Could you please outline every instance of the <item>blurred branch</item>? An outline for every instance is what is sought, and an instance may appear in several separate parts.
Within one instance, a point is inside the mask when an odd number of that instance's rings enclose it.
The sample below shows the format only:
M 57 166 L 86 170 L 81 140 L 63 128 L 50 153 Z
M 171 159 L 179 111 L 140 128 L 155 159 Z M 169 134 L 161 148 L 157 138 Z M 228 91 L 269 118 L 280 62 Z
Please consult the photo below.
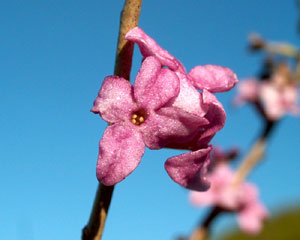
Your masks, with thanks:
M 275 121 L 271 121 L 265 120 L 265 125 L 263 130 L 255 143 L 240 165 L 238 169 L 235 174 L 234 183 L 232 184 L 237 184 L 237 185 L 241 183 L 253 169 L 261 160 L 264 154 L 267 142 L 267 140 L 274 127 L 276 123 Z
M 130 30 L 138 25 L 139 18 L 141 7 L 142 0 L 126 0 L 121 15 L 119 34 L 116 57 L 114 74 L 129 80 L 131 68 L 133 51 L 133 44 L 124 39 L 125 34 Z M 102 239 L 102 236 L 111 200 L 114 188 L 114 186 L 106 186 L 100 183 L 98 187 L 93 207 L 88 224 L 83 228 L 82 233 L 82 240 L 97 240 Z
M 249 35 L 250 50 L 255 51 L 262 50 L 269 54 L 281 55 L 286 57 L 299 58 L 299 53 L 300 55 L 298 48 L 292 45 L 292 44 L 281 42 L 275 43 L 277 42 L 270 42 L 261 37 L 258 33 L 253 33 Z

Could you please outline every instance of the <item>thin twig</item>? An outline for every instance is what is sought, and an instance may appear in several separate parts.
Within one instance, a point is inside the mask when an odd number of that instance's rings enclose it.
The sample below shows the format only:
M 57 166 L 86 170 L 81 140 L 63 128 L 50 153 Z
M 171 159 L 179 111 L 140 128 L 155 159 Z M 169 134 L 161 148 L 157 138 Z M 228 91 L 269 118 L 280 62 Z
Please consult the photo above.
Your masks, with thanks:
M 93 207 L 89 221 L 88 225 L 83 228 L 82 233 L 82 240 L 97 240 L 102 238 L 102 236 L 108 211 L 110 204 L 114 188 L 114 186 L 106 186 L 100 183 L 99 183 Z
M 141 9 L 142 0 L 126 0 L 123 10 L 121 14 L 120 27 L 116 57 L 114 74 L 118 76 L 122 77 L 128 80 L 130 79 L 130 75 L 134 45 L 133 42 L 130 42 L 124 39 L 126 33 L 130 30 L 138 25 L 139 18 Z
M 124 39 L 125 34 L 130 30 L 138 25 L 138 23 L 141 7 L 142 0 L 126 0 L 121 15 L 119 34 L 116 57 L 114 74 L 118 76 L 122 77 L 128 80 L 130 75 L 133 51 L 133 43 L 130 43 Z M 82 233 L 82 240 L 97 240 L 102 239 L 103 232 L 112 196 L 114 188 L 114 186 L 106 186 L 99 183 L 93 207 L 88 224 L 83 228 Z

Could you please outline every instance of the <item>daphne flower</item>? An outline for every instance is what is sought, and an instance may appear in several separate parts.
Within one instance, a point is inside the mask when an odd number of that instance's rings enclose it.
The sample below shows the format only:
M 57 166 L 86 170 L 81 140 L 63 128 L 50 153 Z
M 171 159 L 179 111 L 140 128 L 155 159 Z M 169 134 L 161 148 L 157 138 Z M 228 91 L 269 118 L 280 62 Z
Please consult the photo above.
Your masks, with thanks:
M 259 83 L 257 79 L 253 78 L 248 78 L 250 79 L 244 79 L 242 82 L 241 80 L 237 86 L 238 95 L 234 98 L 234 103 L 237 105 L 241 105 L 248 102 L 255 102 L 258 98 L 259 87 Z
M 237 76 L 229 69 L 224 67 L 212 65 L 201 66 L 197 66 L 187 73 L 183 65 L 174 57 L 165 50 L 160 47 L 155 41 L 143 32 L 140 28 L 136 27 L 126 34 L 125 39 L 137 43 L 144 58 L 151 56 L 157 57 L 160 63 L 176 73 L 180 80 L 180 90 L 179 94 L 174 100 L 169 102 L 165 107 L 160 110 L 161 114 L 166 116 L 173 115 L 177 115 L 177 119 L 185 125 L 186 129 L 177 135 L 173 135 L 157 128 L 157 132 L 153 134 L 153 139 L 161 139 L 167 148 L 184 149 L 192 150 L 193 152 L 183 154 L 168 159 L 165 164 L 165 168 L 172 179 L 181 185 L 193 189 L 202 189 L 207 188 L 207 183 L 204 176 L 201 183 L 197 182 L 200 173 L 206 172 L 205 167 L 209 162 L 209 153 L 211 149 L 208 144 L 213 136 L 224 126 L 226 115 L 222 105 L 211 92 L 221 92 L 230 90 L 237 82 Z M 203 120 L 195 123 L 195 119 Z M 196 89 L 202 90 L 202 93 L 197 91 Z
M 229 68 L 213 65 L 195 66 L 188 74 L 181 62 L 159 46 L 154 40 L 147 35 L 140 28 L 135 27 L 126 34 L 125 39 L 137 43 L 144 58 L 150 56 L 154 56 L 160 61 L 162 65 L 167 67 L 176 73 L 180 80 L 180 91 L 178 96 L 166 105 L 172 109 L 165 109 L 166 116 L 171 112 L 176 112 L 181 120 L 190 119 L 192 115 L 202 119 L 206 119 L 201 126 L 195 126 L 195 128 L 187 127 L 191 131 L 183 132 L 181 136 L 176 136 L 169 139 L 170 143 L 166 146 L 171 148 L 195 150 L 207 145 L 212 137 L 224 126 L 226 115 L 222 105 L 211 92 L 222 92 L 230 90 L 238 81 L 236 76 Z M 202 90 L 202 93 L 195 90 Z M 160 133 L 155 136 L 159 137 Z
M 151 148 L 158 148 L 158 146 L 154 143 L 150 134 L 152 130 L 157 128 L 157 125 L 165 121 L 169 121 L 175 124 L 171 119 L 157 115 L 157 111 L 164 105 L 179 93 L 179 80 L 175 73 L 167 69 L 162 69 L 158 60 L 153 57 L 148 57 L 143 63 L 137 76 L 133 87 L 130 82 L 122 78 L 115 76 L 106 77 L 95 101 L 91 111 L 95 113 L 99 113 L 104 120 L 113 124 L 107 128 L 100 143 L 100 147 L 97 168 L 97 177 L 104 185 L 113 185 L 122 180 L 132 172 L 137 167 L 144 152 L 145 145 Z
M 196 206 L 218 206 L 225 210 L 238 212 L 238 223 L 242 230 L 251 234 L 256 234 L 261 230 L 263 221 L 268 215 L 267 211 L 263 205 L 258 200 L 258 189 L 252 184 L 244 182 L 239 185 L 233 185 L 234 174 L 230 168 L 225 164 L 219 164 L 214 170 L 214 171 L 207 176 L 209 182 L 211 182 L 211 186 L 209 190 L 205 192 L 199 192 L 191 191 L 190 198 L 191 203 Z
M 127 176 L 137 167 L 143 154 L 145 146 L 154 149 L 169 147 L 194 150 L 194 152 L 183 154 L 167 160 L 166 169 L 173 180 L 183 186 L 193 189 L 203 189 L 200 183 L 193 183 L 194 179 L 204 170 L 209 161 L 209 153 L 212 147 L 208 146 L 209 141 L 216 132 L 223 127 L 225 120 L 225 112 L 222 106 L 210 92 L 225 91 L 232 87 L 237 81 L 234 73 L 230 69 L 210 65 L 197 68 L 190 75 L 186 73 L 182 64 L 142 31 L 138 28 L 134 28 L 126 34 L 125 38 L 138 44 L 144 57 L 142 66 L 135 80 L 134 88 L 125 79 L 114 76 L 106 78 L 91 111 L 100 114 L 103 119 L 114 124 L 107 128 L 100 142 L 99 156 L 97 166 L 97 178 L 106 185 L 112 185 L 122 180 Z M 209 78 L 211 83 L 201 84 L 201 78 Z M 196 83 L 203 92 L 198 92 L 195 88 Z
M 298 90 L 296 84 L 291 84 L 281 87 L 283 88 L 278 88 L 274 83 L 270 82 L 262 82 L 260 90 L 259 95 L 265 109 L 265 112 L 269 120 L 277 120 L 283 117 L 286 113 L 290 113 L 296 115 L 300 113 L 299 105 L 297 104 L 298 100 Z
M 251 103 L 259 102 L 261 103 L 264 111 L 264 113 L 267 119 L 273 121 L 277 120 L 283 117 L 286 113 L 290 113 L 296 115 L 300 114 L 300 109 L 298 103 L 298 90 L 297 86 L 294 82 L 290 81 L 289 70 L 286 64 L 279 64 L 276 70 L 271 77 L 271 78 L 263 81 L 259 81 L 255 79 L 248 79 L 241 81 L 238 85 L 238 96 L 234 99 L 235 103 L 239 105 L 245 102 L 253 102 Z

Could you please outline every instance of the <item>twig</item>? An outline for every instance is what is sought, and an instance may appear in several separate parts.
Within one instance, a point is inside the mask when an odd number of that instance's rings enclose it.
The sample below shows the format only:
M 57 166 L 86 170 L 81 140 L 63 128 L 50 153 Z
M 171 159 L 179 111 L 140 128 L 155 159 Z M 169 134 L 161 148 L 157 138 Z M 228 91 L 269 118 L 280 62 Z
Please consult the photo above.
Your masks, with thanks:
M 102 238 L 102 236 L 106 219 L 112 196 L 114 188 L 114 186 L 106 186 L 100 183 L 99 183 L 93 207 L 89 221 L 89 223 L 83 228 L 82 233 L 82 240 L 97 240 Z
M 130 30 L 138 25 L 138 23 L 141 7 L 142 0 L 126 0 L 121 15 L 119 34 L 116 57 L 114 74 L 118 76 L 122 77 L 128 80 L 130 75 L 133 51 L 133 44 L 125 40 L 124 39 L 125 34 Z M 103 232 L 112 196 L 114 188 L 114 186 L 106 186 L 100 183 L 98 187 L 93 207 L 88 224 L 83 228 L 82 233 L 82 240 L 97 240 L 102 239 Z
M 138 25 L 139 18 L 141 9 L 142 0 L 126 0 L 123 10 L 121 14 L 120 26 L 118 42 L 116 56 L 115 67 L 114 74 L 118 76 L 122 77 L 128 80 L 130 79 L 130 75 L 134 45 L 133 42 L 130 42 L 124 39 L 126 33 L 130 30 Z

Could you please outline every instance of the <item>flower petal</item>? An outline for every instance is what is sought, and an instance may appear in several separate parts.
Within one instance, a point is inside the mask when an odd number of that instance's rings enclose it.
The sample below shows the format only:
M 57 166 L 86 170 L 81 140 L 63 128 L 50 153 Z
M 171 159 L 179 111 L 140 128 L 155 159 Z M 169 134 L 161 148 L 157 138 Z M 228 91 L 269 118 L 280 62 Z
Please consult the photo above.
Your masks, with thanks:
M 259 96 L 264 106 L 264 109 L 267 116 L 270 120 L 277 120 L 281 118 L 285 113 L 285 109 L 282 103 L 282 97 L 280 92 L 279 90 L 275 88 L 273 84 L 268 82 L 263 82 L 262 84 L 261 82 Z
M 195 88 L 186 76 L 185 74 L 179 73 L 178 74 L 180 81 L 180 90 L 179 94 L 171 105 L 186 112 L 202 117 L 206 114 L 207 108 L 203 106 L 202 96 Z
M 135 127 L 132 127 L 123 123 L 117 123 L 113 125 L 108 127 L 107 127 L 101 140 L 99 146 L 99 153 L 97 165 L 97 177 L 100 182 L 106 185 L 113 185 L 121 181 L 129 175 L 138 165 L 144 153 L 145 146 L 141 134 L 137 131 Z
M 215 197 L 215 195 L 211 189 L 211 188 L 205 192 L 191 191 L 190 194 L 189 199 L 192 205 L 197 206 L 211 206 L 216 204 Z
M 135 80 L 134 93 L 135 98 L 137 102 L 143 107 L 147 109 L 157 109 L 161 107 L 167 103 L 171 99 L 177 96 L 179 92 L 180 86 L 179 80 L 176 74 L 172 71 L 168 69 L 162 69 L 160 64 L 158 60 L 154 57 L 147 57 L 143 62 L 138 74 Z
M 199 191 L 204 191 L 208 189 L 209 185 L 206 179 L 206 173 L 205 169 L 202 173 L 201 169 L 204 167 L 207 167 L 209 161 L 209 154 L 211 150 L 210 145 L 209 147 L 192 152 L 186 153 L 173 157 L 169 158 L 165 163 L 165 168 L 171 178 L 176 182 L 184 187 L 194 190 Z
M 164 147 L 174 148 L 179 149 L 189 149 L 190 145 L 185 143 L 188 143 L 197 133 L 198 128 L 202 125 L 208 124 L 207 120 L 196 115 L 189 113 L 177 108 L 173 107 L 164 107 L 156 111 L 151 113 L 143 125 L 143 138 L 146 145 L 148 147 L 151 149 L 158 149 Z
M 154 56 L 160 61 L 162 65 L 166 66 L 175 71 L 175 70 L 179 70 L 180 71 L 185 72 L 185 70 L 182 64 L 174 57 L 165 50 L 160 47 L 153 39 L 146 34 L 138 27 L 136 27 L 131 30 L 125 35 L 125 39 L 136 43 L 139 47 L 141 52 L 144 57 L 153 56 Z
M 263 221 L 267 218 L 268 214 L 268 213 L 265 207 L 260 203 L 257 200 L 248 206 L 238 213 L 238 223 L 241 229 L 249 234 L 254 235 L 258 234 L 261 230 L 263 226 Z
M 300 108 L 298 104 L 298 90 L 296 85 L 289 85 L 291 86 L 287 86 L 283 89 L 282 96 L 283 100 L 283 104 L 287 110 L 288 111 L 295 115 L 299 115 L 300 113 Z
M 136 107 L 133 101 L 133 88 L 130 82 L 122 78 L 115 76 L 109 76 L 104 79 L 101 89 L 98 93 L 98 96 L 94 102 L 94 107 L 90 110 L 95 113 L 99 113 L 104 120 L 108 122 L 113 123 L 117 122 L 121 120 L 129 119 L 132 112 Z
M 216 133 L 218 131 L 223 128 L 226 118 L 226 114 L 224 109 L 222 105 L 213 94 L 212 94 L 208 91 L 204 89 L 202 95 L 203 93 L 203 104 L 207 106 L 208 110 L 205 116 L 204 116 L 209 122 L 210 123 L 203 128 L 205 128 L 201 136 L 198 140 L 198 146 L 201 147 L 205 146 L 209 143 L 212 138 Z
M 214 65 L 207 65 L 203 66 L 197 66 L 192 69 L 188 75 L 191 79 L 193 83 L 196 88 L 201 90 L 206 89 L 210 91 L 211 92 L 222 92 L 227 91 L 234 87 L 238 80 L 236 75 L 233 71 L 228 68 L 220 66 Z

